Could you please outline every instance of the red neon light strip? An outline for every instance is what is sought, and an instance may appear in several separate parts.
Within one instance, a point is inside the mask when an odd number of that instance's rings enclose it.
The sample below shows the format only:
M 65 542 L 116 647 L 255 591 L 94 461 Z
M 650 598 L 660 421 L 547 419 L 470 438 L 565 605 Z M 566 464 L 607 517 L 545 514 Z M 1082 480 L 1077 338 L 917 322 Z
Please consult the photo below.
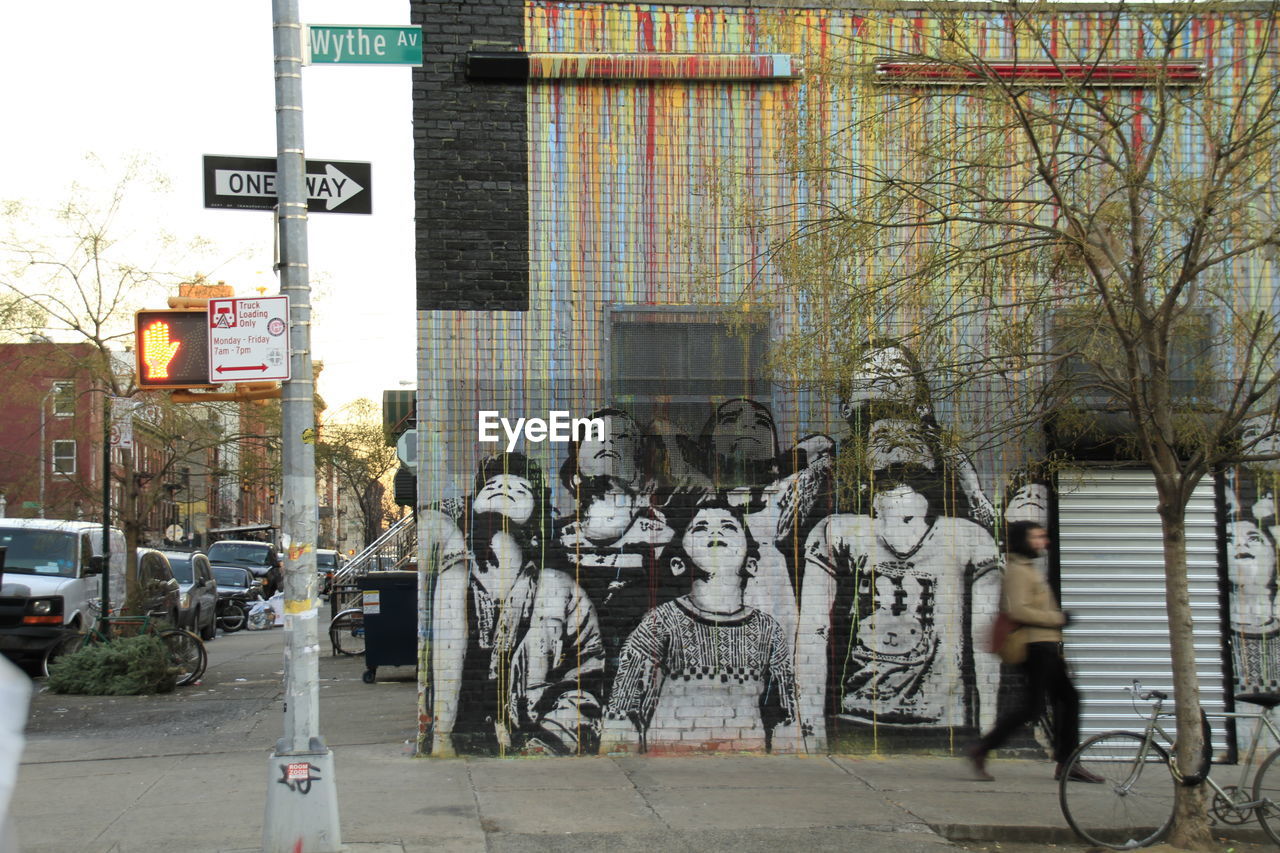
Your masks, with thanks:
M 1198 62 L 1158 64 L 1129 61 L 1091 64 L 1057 64 L 1045 62 L 989 62 L 981 69 L 923 61 L 880 61 L 875 64 L 875 74 L 881 82 L 959 84 L 982 83 L 991 77 L 1011 81 L 1041 82 L 1047 85 L 1071 83 L 1092 86 L 1147 86 L 1162 81 L 1167 85 L 1191 85 L 1204 80 L 1204 66 Z
M 793 79 L 802 73 L 802 62 L 788 54 L 651 54 L 529 53 L 529 77 L 535 79 L 640 79 L 663 80 L 748 80 Z

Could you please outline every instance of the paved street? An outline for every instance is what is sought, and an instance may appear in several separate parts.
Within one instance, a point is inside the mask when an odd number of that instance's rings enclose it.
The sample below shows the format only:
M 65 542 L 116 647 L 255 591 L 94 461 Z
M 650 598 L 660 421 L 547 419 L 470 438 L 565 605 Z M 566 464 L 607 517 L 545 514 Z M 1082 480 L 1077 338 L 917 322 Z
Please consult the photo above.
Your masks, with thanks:
M 1085 848 L 1070 841 L 1046 762 L 1008 760 L 994 762 L 995 784 L 969 781 L 959 760 L 939 757 L 851 758 L 757 757 L 414 760 L 405 745 L 412 735 L 415 687 L 410 670 L 382 670 L 377 685 L 362 684 L 360 659 L 322 658 L 322 730 L 336 753 L 344 839 L 357 853 L 448 851 L 657 850 L 691 851 L 866 850 L 913 853 L 953 849 L 1018 851 Z M 209 644 L 210 666 L 203 683 L 167 696 L 107 698 L 36 694 L 14 808 L 24 848 L 28 853 L 258 850 L 268 776 L 266 752 L 280 732 L 281 629 L 224 636 Z

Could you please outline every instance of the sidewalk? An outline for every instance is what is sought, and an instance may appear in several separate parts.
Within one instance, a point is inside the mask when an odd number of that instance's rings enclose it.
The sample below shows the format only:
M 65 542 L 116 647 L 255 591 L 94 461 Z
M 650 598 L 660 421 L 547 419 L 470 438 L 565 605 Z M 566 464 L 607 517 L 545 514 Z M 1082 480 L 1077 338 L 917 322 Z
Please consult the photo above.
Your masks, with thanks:
M 589 850 L 880 851 L 938 851 L 957 840 L 1076 844 L 1059 808 L 1050 762 L 995 759 L 990 765 L 997 782 L 972 782 L 961 760 L 947 757 L 868 758 L 771 756 L 416 760 L 409 753 L 416 687 L 407 671 L 380 672 L 378 684 L 363 685 L 359 660 L 326 657 L 322 665 L 322 730 L 335 752 L 343 838 L 354 853 Z M 279 734 L 279 632 L 222 637 L 209 646 L 215 664 L 206 683 L 169 697 L 36 697 L 13 809 L 26 853 L 146 853 L 150 851 L 259 851 L 264 792 L 279 774 L 269 775 L 267 748 Z
M 896 833 L 895 849 L 937 850 L 943 838 L 1064 842 L 1072 839 L 1061 818 L 1049 765 L 1021 761 L 997 762 L 998 783 L 975 783 L 964 778 L 959 761 L 935 758 L 868 759 L 765 757 L 414 760 L 395 745 L 351 745 L 335 748 L 344 841 L 416 853 L 450 851 L 587 849 L 636 850 L 850 850 L 853 838 L 869 833 Z M 262 751 L 45 762 L 38 746 L 24 764 L 15 808 L 24 851 L 258 850 L 267 764 Z

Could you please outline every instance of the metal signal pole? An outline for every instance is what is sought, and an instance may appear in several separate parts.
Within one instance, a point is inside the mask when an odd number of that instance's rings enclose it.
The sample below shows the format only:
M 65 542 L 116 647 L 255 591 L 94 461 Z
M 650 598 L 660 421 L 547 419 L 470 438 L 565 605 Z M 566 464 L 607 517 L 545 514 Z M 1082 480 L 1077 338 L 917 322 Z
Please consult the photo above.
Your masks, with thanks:
M 290 297 L 290 379 L 284 382 L 282 397 L 283 505 L 281 543 L 284 554 L 285 639 L 284 666 L 285 707 L 284 732 L 268 762 L 268 789 L 263 830 L 263 853 L 337 853 L 342 849 L 333 756 L 320 737 L 318 708 L 319 614 L 316 584 L 315 542 L 318 533 L 314 446 L 314 386 L 310 347 L 310 296 L 307 248 L 307 207 L 301 90 L 302 26 L 299 20 L 298 0 L 273 0 L 277 145 L 278 235 L 281 293 Z

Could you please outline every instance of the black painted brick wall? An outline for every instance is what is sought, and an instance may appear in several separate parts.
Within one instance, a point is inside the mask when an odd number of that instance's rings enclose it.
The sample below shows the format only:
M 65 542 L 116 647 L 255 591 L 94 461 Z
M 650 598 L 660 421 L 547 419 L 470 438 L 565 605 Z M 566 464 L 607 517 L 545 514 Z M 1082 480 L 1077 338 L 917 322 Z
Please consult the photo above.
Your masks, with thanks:
M 498 42 L 523 47 L 523 0 L 486 0 L 482 2 L 440 2 L 436 0 L 410 0 L 411 23 L 422 25 L 424 36 L 424 65 L 413 72 L 417 295 L 418 310 L 527 310 L 529 294 L 526 81 L 472 82 L 465 77 L 465 56 L 469 48 L 495 50 Z

